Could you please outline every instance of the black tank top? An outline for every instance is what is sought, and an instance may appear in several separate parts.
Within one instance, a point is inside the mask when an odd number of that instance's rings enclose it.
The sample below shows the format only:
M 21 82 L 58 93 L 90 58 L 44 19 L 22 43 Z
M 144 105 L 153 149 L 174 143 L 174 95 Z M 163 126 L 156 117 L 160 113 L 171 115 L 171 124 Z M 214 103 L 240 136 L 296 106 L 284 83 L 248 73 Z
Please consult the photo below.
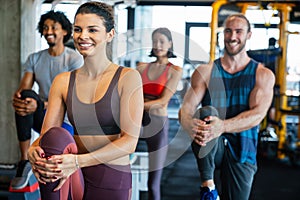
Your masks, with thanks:
M 74 128 L 74 135 L 112 135 L 120 133 L 119 123 L 120 119 L 120 98 L 118 92 L 118 81 L 123 67 L 119 67 L 114 75 L 108 88 L 105 94 L 100 100 L 95 103 L 89 104 L 84 103 L 79 100 L 76 91 L 75 75 L 75 70 L 71 72 L 69 84 L 66 104 L 67 110 L 67 114 L 70 121 Z

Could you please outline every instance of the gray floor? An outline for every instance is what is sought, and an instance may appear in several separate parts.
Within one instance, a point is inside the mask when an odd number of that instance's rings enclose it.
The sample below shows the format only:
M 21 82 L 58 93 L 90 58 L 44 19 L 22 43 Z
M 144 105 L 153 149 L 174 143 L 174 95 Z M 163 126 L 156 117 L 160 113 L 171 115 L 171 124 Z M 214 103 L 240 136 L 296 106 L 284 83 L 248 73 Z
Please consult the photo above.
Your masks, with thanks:
M 164 169 L 161 186 L 162 190 L 162 200 L 199 200 L 199 175 L 197 170 L 196 163 L 189 145 L 189 139 L 181 129 L 176 120 L 171 120 L 170 123 L 169 139 L 170 143 L 167 163 L 169 163 Z M 279 161 L 273 157 L 267 157 L 262 155 L 258 157 L 258 171 L 256 175 L 250 200 L 292 200 L 300 199 L 300 167 L 291 166 L 288 161 Z M 140 200 L 147 200 L 147 193 L 141 191 Z M 140 144 L 139 149 L 144 144 Z

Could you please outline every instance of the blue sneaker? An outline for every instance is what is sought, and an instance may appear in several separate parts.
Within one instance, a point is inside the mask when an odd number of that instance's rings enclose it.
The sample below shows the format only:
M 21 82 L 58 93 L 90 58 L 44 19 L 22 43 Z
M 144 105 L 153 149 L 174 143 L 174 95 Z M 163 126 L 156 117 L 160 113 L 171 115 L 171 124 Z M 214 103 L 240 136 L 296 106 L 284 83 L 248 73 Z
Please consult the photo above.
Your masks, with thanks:
M 217 200 L 219 199 L 217 190 L 216 189 L 212 190 L 211 190 L 207 187 L 201 187 L 200 192 L 200 200 Z

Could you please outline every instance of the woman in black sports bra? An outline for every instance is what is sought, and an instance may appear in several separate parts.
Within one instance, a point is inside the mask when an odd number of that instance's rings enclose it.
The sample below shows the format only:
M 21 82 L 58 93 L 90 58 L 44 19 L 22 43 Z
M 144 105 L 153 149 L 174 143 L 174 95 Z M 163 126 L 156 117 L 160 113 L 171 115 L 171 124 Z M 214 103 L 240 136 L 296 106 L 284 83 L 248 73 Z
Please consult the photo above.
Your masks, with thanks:
M 31 145 L 29 152 L 29 159 L 32 165 L 33 171 L 40 184 L 41 199 L 67 199 L 70 192 L 72 199 L 88 199 L 127 200 L 131 199 L 131 175 L 129 157 L 135 150 L 139 135 L 143 109 L 142 81 L 138 72 L 134 69 L 120 67 L 109 60 L 106 53 L 107 43 L 111 42 L 115 34 L 112 7 L 104 3 L 96 2 L 87 2 L 79 7 L 75 15 L 73 40 L 76 48 L 84 56 L 84 65 L 79 69 L 70 73 L 63 73 L 55 79 L 50 91 L 48 110 L 46 114 L 40 137 Z M 65 111 L 68 114 L 70 121 L 74 127 L 75 133 L 73 138 L 60 127 Z M 81 181 L 82 176 L 85 182 Z

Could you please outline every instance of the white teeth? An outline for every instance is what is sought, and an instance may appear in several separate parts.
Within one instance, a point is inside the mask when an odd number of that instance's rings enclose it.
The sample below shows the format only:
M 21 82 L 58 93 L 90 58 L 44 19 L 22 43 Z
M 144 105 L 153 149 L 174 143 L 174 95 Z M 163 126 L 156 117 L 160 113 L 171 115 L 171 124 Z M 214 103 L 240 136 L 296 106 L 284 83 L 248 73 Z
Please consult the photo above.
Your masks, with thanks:
M 230 46 L 234 46 L 237 45 L 237 42 L 230 42 L 229 44 Z
M 87 47 L 92 46 L 92 44 L 80 44 L 80 46 Z
M 52 35 L 47 36 L 48 39 L 54 38 L 54 36 Z

